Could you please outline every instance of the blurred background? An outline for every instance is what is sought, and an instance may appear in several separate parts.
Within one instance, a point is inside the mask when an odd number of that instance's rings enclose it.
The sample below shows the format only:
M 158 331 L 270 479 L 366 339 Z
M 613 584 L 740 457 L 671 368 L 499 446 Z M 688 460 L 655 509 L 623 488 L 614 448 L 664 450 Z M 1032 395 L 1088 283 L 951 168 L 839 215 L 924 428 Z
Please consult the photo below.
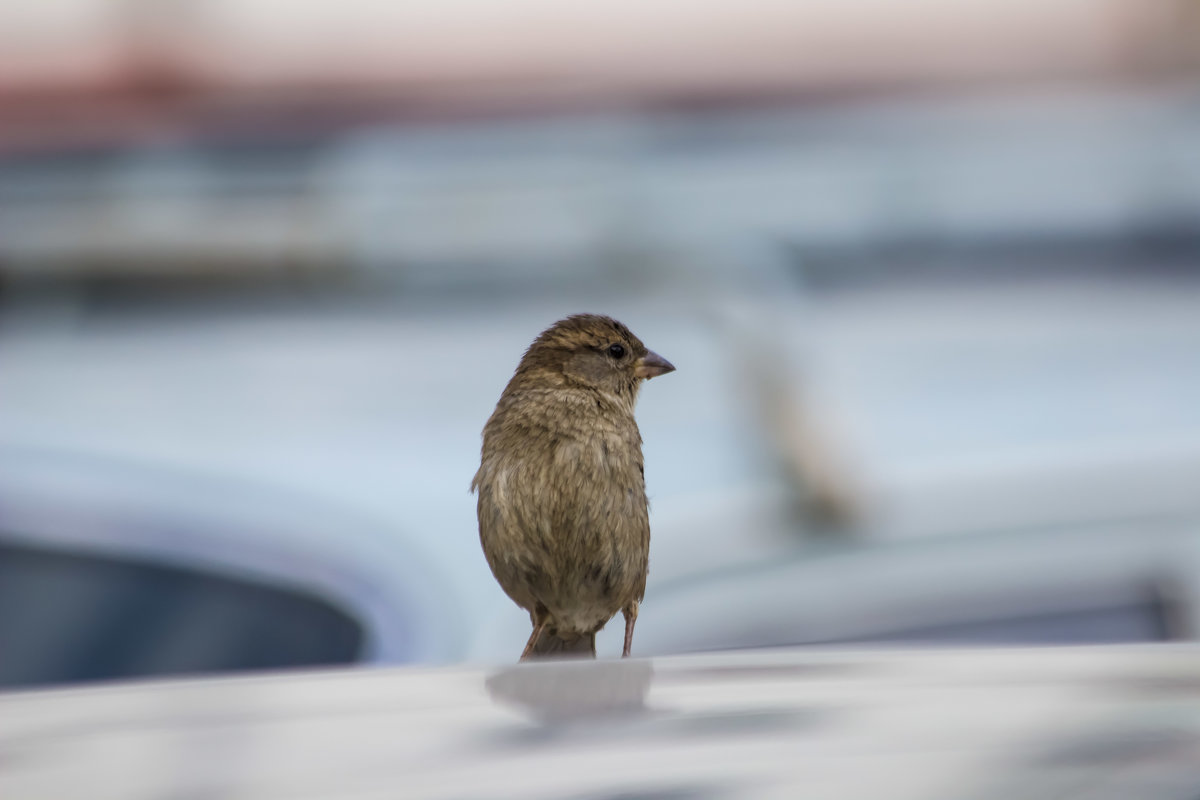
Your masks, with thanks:
M 469 482 L 478 462 L 479 432 L 525 346 L 552 321 L 580 310 L 616 315 L 679 369 L 644 389 L 639 409 L 652 507 L 652 568 L 634 654 L 830 643 L 1031 644 L 1184 640 L 1200 637 L 1200 3 L 1193 0 L 842 0 L 567 4 L 545 0 L 407 2 L 266 0 L 48 0 L 0 4 L 0 685 L 31 686 L 124 677 L 342 663 L 511 662 L 520 653 L 530 622 L 496 586 L 481 555 Z M 601 655 L 618 654 L 619 625 L 601 635 Z

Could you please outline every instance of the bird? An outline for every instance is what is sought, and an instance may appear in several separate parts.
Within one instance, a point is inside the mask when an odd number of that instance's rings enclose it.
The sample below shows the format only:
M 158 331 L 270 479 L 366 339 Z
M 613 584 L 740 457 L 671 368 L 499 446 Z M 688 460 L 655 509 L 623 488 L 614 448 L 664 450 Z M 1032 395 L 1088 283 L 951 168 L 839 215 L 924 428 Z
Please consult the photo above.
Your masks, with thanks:
M 480 465 L 470 485 L 476 496 L 481 547 L 493 575 L 508 597 L 530 614 L 533 629 L 519 660 L 552 657 L 596 657 L 595 635 L 620 610 L 626 623 L 622 657 L 630 657 L 634 627 L 647 582 L 650 534 L 641 435 L 633 413 L 642 383 L 675 370 L 671 363 L 648 348 L 621 322 L 600 314 L 575 314 L 556 322 L 537 336 L 524 354 L 483 429 Z

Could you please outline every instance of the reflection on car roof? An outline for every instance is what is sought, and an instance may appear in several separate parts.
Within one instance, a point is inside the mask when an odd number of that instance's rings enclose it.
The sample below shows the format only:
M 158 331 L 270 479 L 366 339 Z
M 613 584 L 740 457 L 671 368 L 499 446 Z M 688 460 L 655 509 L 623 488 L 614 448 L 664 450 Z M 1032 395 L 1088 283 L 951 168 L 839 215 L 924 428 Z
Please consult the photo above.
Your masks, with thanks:
M 1032 650 L 745 652 L 660 659 L 514 665 L 495 668 L 402 669 L 283 673 L 265 677 L 115 684 L 85 690 L 26 692 L 0 696 L 0 747 L 14 756 L 0 765 L 1 779 L 14 797 L 151 797 L 204 791 L 225 797 L 786 797 L 992 798 L 1044 796 L 1088 798 L 1087 786 L 1120 786 L 1119 797 L 1169 798 L 1173 788 L 1200 783 L 1195 747 L 1200 728 L 1200 651 L 1190 645 Z

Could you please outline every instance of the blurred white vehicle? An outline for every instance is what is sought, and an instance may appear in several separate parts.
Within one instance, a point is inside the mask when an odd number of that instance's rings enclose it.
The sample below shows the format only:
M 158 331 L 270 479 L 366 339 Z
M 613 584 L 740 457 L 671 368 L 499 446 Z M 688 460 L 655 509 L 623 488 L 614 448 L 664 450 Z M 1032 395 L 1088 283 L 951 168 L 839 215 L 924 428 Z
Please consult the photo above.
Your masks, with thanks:
M 478 462 L 479 433 L 523 349 L 539 330 L 566 312 L 556 304 L 522 312 L 443 313 L 440 309 L 350 309 L 341 313 L 229 311 L 183 319 L 161 319 L 153 309 L 128 313 L 85 330 L 60 322 L 16 321 L 0 344 L 0 539 L 14 547 L 61 550 L 74 556 L 102 556 L 234 576 L 322 597 L 349 618 L 361 639 L 350 660 L 440 663 L 475 657 L 510 656 L 511 643 L 485 636 L 498 620 L 517 623 L 524 615 L 501 594 L 480 554 L 470 479 Z M 739 443 L 751 430 L 724 389 L 718 339 L 676 311 L 626 308 L 623 316 L 648 341 L 661 342 L 692 369 L 687 383 L 656 381 L 642 402 L 650 483 L 655 496 L 668 497 L 744 483 L 757 469 Z M 107 660 L 85 646 L 107 630 L 155 664 L 150 643 L 166 636 L 185 636 L 192 622 L 183 607 L 177 622 L 148 624 L 119 604 L 102 627 L 93 624 L 103 605 L 90 596 L 69 609 L 70 598 L 55 599 L 54 584 L 21 575 L 12 561 L 4 582 L 17 596 L 0 646 L 40 660 L 46 680 L 90 672 L 86 665 L 55 662 L 96 658 L 102 676 Z M 196 662 L 172 661 L 169 671 L 209 668 L 193 641 Z M 151 592 L 130 603 L 167 610 Z
M 513 660 L 528 632 L 528 618 L 500 592 L 481 557 L 468 482 L 477 464 L 480 429 L 524 346 L 545 323 L 581 307 L 614 312 L 680 369 L 646 387 L 639 405 L 652 507 L 652 567 L 634 651 L 645 654 L 834 641 L 932 641 L 1020 643 L 1139 641 L 1195 637 L 1200 579 L 1200 515 L 1194 490 L 1200 471 L 1191 442 L 1200 428 L 1193 365 L 1200 347 L 1194 290 L 1129 283 L 1109 287 L 1069 283 L 1087 302 L 1057 302 L 1040 282 L 1019 291 L 862 293 L 752 305 L 750 323 L 733 299 L 718 303 L 647 284 L 634 296 L 573 296 L 462 305 L 180 309 L 171 317 L 146 307 L 13 322 L 0 347 L 0 533 L 5 547 L 71 556 L 172 567 L 213 579 L 232 577 L 292 598 L 221 584 L 223 614 L 243 615 L 246 628 L 205 639 L 222 624 L 195 595 L 129 594 L 122 573 L 105 566 L 118 600 L 61 591 L 7 558 L 1 631 L 8 685 L 102 677 L 338 662 L 396 663 Z M 838 528 L 797 512 L 808 498 L 783 476 L 811 477 L 813 462 L 844 478 L 848 518 Z M 287 641 L 269 658 L 246 645 L 283 618 L 335 646 Z M 826 452 L 796 456 L 791 432 L 806 426 L 831 438 Z M 618 630 L 603 631 L 601 655 L 619 653 Z M 800 418 L 774 418 L 764 400 Z

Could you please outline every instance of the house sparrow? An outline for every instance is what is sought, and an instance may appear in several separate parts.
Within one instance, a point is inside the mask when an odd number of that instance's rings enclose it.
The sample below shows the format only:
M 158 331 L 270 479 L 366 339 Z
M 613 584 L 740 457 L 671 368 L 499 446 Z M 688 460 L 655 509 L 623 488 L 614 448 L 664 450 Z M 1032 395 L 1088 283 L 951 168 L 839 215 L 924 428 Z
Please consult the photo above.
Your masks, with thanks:
M 481 464 L 470 487 L 478 493 L 477 509 L 482 547 L 493 574 L 511 599 L 529 612 L 534 628 L 520 659 L 554 655 L 595 655 L 595 635 L 619 609 L 625 618 L 624 656 L 629 657 L 639 602 L 644 596 L 648 567 L 649 527 L 640 434 L 633 413 L 642 381 L 675 370 L 669 362 L 648 349 L 626 326 L 606 316 L 582 314 L 562 319 L 540 334 L 527 350 L 484 427 Z

